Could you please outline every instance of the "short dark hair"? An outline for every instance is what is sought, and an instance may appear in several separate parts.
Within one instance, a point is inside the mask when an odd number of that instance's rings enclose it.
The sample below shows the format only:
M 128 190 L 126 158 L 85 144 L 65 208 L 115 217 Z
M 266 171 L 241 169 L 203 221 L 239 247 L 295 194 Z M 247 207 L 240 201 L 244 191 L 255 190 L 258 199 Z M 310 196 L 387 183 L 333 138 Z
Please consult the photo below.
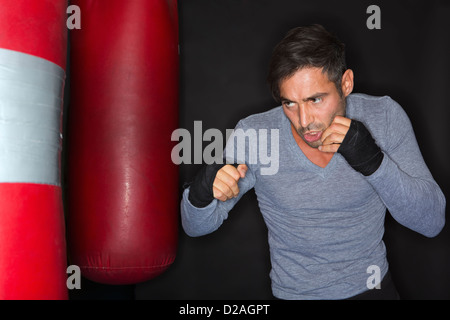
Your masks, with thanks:
M 321 25 L 315 24 L 310 26 L 295 28 L 289 31 L 283 39 L 274 49 L 270 63 L 268 77 L 269 84 L 272 95 L 277 102 L 280 102 L 280 90 L 279 88 L 281 81 L 291 76 L 298 70 L 308 67 L 312 67 L 323 68 L 323 72 L 327 74 L 329 80 L 334 82 L 339 93 L 342 96 L 341 82 L 342 76 L 347 68 L 345 58 L 345 45 L 334 35 L 328 31 Z

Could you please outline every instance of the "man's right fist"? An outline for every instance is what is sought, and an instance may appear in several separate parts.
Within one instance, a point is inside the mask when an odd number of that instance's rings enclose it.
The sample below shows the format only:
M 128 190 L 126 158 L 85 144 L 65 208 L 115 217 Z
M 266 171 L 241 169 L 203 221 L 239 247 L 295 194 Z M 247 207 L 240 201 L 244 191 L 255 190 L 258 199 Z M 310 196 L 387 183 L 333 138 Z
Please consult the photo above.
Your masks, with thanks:
M 195 177 L 193 182 L 190 185 L 190 189 L 188 198 L 192 205 L 198 208 L 207 207 L 215 198 L 222 201 L 225 201 L 238 195 L 239 191 L 237 185 L 238 179 L 245 177 L 247 167 L 245 164 L 237 165 L 214 164 L 204 165 Z
M 215 179 L 213 183 L 213 197 L 221 201 L 225 201 L 237 197 L 239 193 L 238 183 L 239 179 L 244 178 L 248 168 L 245 164 L 241 164 L 236 167 L 232 165 L 226 165 L 221 168 L 217 173 Z

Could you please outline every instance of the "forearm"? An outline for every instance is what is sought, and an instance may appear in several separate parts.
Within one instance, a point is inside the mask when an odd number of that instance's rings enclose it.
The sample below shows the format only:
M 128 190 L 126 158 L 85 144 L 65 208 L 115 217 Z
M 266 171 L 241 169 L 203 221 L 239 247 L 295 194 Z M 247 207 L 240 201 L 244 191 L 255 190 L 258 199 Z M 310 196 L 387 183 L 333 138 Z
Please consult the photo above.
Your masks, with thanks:
M 208 206 L 202 208 L 198 208 L 192 205 L 189 200 L 189 189 L 186 189 L 183 193 L 181 204 L 181 220 L 184 231 L 191 237 L 195 237 L 208 234 L 218 229 L 223 222 L 228 217 L 228 212 L 225 211 L 218 208 L 218 200 L 216 199 L 211 202 Z
M 411 229 L 428 237 L 436 236 L 441 230 L 445 223 L 445 197 L 429 171 L 423 159 L 410 122 L 406 114 L 399 105 L 388 99 L 389 106 L 386 110 L 386 128 L 382 135 L 377 137 L 381 143 L 379 144 L 365 125 L 361 122 L 352 120 L 348 131 L 338 150 L 353 169 L 363 174 L 372 185 L 391 214 L 399 223 Z
M 445 223 L 445 210 L 446 200 L 441 190 L 430 174 L 424 174 L 414 177 L 401 170 L 393 160 L 389 156 L 385 154 L 382 163 L 376 172 L 367 178 L 376 191 L 379 195 L 394 219 L 403 225 L 427 237 L 434 237 L 440 232 Z

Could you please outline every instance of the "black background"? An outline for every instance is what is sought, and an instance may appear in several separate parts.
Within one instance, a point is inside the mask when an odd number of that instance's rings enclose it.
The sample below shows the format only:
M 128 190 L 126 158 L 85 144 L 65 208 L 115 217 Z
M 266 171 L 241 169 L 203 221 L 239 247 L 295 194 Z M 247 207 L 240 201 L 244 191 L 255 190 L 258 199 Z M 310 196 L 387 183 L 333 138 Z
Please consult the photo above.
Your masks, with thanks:
M 179 0 L 181 78 L 179 127 L 188 129 L 193 134 L 194 121 L 202 121 L 203 129 L 218 128 L 225 134 L 225 129 L 234 127 L 238 120 L 253 113 L 262 112 L 276 106 L 265 83 L 271 51 L 289 29 L 318 22 L 334 33 L 347 45 L 347 64 L 355 73 L 355 91 L 372 95 L 388 95 L 401 104 L 410 118 L 424 158 L 435 179 L 448 199 L 450 194 L 449 108 L 450 76 L 450 2 L 443 0 L 404 1 L 262 0 Z M 117 287 L 93 284 L 83 279 L 81 291 L 71 293 L 72 298 L 197 299 L 271 299 L 269 250 L 267 242 L 267 231 L 259 211 L 254 192 L 250 190 L 229 214 L 229 219 L 214 233 L 198 238 L 189 238 L 181 228 L 177 258 L 174 264 L 158 278 L 133 286 Z M 403 299 L 450 299 L 450 235 L 448 226 L 435 238 L 429 239 L 401 226 L 387 214 L 385 240 L 393 279 Z M 369 30 L 365 24 L 370 15 L 366 13 L 367 7 L 374 4 L 381 8 L 381 30 Z M 180 197 L 183 183 L 192 179 L 200 166 L 183 164 L 180 167 Z

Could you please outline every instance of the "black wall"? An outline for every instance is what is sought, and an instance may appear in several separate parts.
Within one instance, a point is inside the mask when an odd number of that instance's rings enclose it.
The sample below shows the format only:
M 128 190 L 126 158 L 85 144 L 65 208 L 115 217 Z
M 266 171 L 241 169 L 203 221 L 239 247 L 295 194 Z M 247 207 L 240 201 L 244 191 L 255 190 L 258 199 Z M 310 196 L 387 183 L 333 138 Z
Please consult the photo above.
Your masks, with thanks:
M 290 28 L 319 22 L 335 33 L 346 43 L 348 66 L 355 71 L 355 92 L 377 95 L 389 95 L 403 106 L 411 120 L 426 163 L 448 199 L 450 195 L 449 107 L 450 77 L 450 2 L 445 0 L 398 1 L 268 0 L 179 0 L 181 69 L 180 116 L 179 127 L 188 129 L 193 135 L 194 120 L 202 121 L 203 129 L 218 128 L 225 134 L 225 129 L 234 127 L 240 118 L 277 106 L 270 95 L 265 79 L 272 49 Z M 265 226 L 259 211 L 254 193 L 250 190 L 230 213 L 230 217 L 217 232 L 198 238 L 189 238 L 181 228 L 177 259 L 170 269 L 157 278 L 135 286 L 135 299 L 271 299 L 269 251 Z M 392 275 L 403 299 L 450 299 L 450 233 L 447 225 L 437 238 L 428 239 L 398 224 L 387 213 L 385 238 Z M 381 30 L 370 30 L 366 27 L 367 7 L 374 4 L 381 8 Z M 191 180 L 200 166 L 181 164 L 180 169 L 180 197 L 183 183 Z

